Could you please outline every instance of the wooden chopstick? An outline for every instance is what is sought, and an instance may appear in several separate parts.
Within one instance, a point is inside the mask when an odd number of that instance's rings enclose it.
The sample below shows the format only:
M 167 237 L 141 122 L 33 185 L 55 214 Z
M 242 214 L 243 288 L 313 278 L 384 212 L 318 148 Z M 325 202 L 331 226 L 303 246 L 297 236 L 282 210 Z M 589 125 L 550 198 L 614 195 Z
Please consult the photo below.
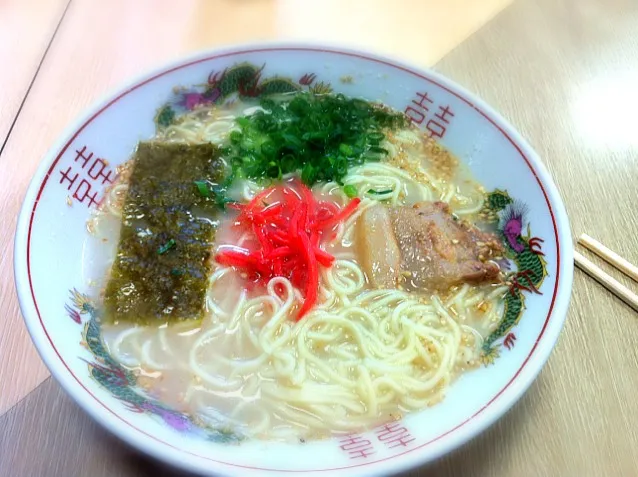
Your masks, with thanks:
M 622 300 L 636 311 L 638 311 L 638 295 L 635 294 L 630 290 L 605 272 L 596 265 L 576 251 L 574 251 L 574 259 L 577 266 L 591 277 L 597 281 L 611 292 Z
M 582 234 L 578 240 L 579 243 L 615 267 L 634 280 L 638 282 L 638 268 L 634 265 L 613 251 L 586 234 Z

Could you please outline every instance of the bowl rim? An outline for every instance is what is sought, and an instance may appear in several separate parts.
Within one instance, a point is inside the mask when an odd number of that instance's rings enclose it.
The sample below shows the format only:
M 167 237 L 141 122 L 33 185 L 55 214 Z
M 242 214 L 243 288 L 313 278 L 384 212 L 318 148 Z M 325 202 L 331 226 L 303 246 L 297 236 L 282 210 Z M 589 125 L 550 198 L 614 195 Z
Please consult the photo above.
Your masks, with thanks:
M 41 161 L 28 187 L 20 212 L 16 229 L 14 251 L 15 284 L 24 321 L 39 354 L 59 384 L 94 420 L 124 441 L 161 461 L 165 461 L 176 467 L 200 473 L 233 473 L 232 469 L 271 474 L 275 472 L 316 474 L 342 470 L 378 473 L 397 472 L 425 464 L 450 452 L 484 431 L 512 407 L 536 378 L 552 351 L 564 324 L 571 296 L 573 277 L 573 246 L 569 220 L 561 197 L 548 171 L 534 150 L 510 124 L 490 106 L 458 84 L 430 69 L 360 48 L 346 47 L 326 42 L 275 41 L 245 43 L 204 50 L 177 58 L 153 68 L 113 89 L 89 105 L 80 116 L 65 129 Z M 130 423 L 96 397 L 66 365 L 44 327 L 29 274 L 31 225 L 44 186 L 57 162 L 71 143 L 94 118 L 121 98 L 159 77 L 194 64 L 248 52 L 294 51 L 318 52 L 359 58 L 393 67 L 437 85 L 466 103 L 496 127 L 523 157 L 539 183 L 551 215 L 557 247 L 557 278 L 547 318 L 535 343 L 519 369 L 505 386 L 478 411 L 452 429 L 429 441 L 392 456 L 357 464 L 326 469 L 300 470 L 267 469 L 225 462 L 196 454 L 197 460 L 179 458 L 192 453 L 174 447 Z M 442 445 L 429 452 L 424 450 L 429 444 L 444 438 Z

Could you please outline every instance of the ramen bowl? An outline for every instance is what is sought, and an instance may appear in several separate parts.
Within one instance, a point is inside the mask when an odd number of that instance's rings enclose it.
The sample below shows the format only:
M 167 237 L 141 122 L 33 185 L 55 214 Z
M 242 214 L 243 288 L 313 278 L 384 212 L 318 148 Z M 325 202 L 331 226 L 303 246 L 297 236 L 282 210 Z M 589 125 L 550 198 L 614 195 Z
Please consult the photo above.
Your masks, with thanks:
M 17 229 L 15 251 L 15 275 L 22 313 L 33 341 L 51 373 L 80 406 L 107 429 L 141 451 L 182 469 L 208 475 L 386 475 L 429 463 L 479 434 L 512 407 L 534 380 L 551 353 L 564 323 L 572 287 L 572 242 L 567 216 L 557 189 L 538 156 L 512 126 L 478 98 L 437 73 L 359 50 L 298 44 L 273 44 L 237 47 L 204 53 L 158 69 L 117 91 L 93 107 L 64 133 L 42 162 L 26 194 Z M 128 159 L 138 141 L 153 137 L 157 127 L 173 120 L 175 116 L 233 95 L 258 97 L 273 88 L 288 91 L 331 92 L 378 101 L 406 114 L 412 122 L 451 151 L 486 188 L 485 210 L 505 242 L 511 243 L 509 266 L 515 272 L 510 282 L 502 317 L 481 346 L 481 366 L 455 379 L 442 402 L 362 432 L 313 441 L 283 442 L 241 438 L 231 431 L 217 429 L 144 392 L 137 378 L 112 359 L 100 339 L 92 252 L 87 245 L 87 223 L 116 175 L 116 167 Z

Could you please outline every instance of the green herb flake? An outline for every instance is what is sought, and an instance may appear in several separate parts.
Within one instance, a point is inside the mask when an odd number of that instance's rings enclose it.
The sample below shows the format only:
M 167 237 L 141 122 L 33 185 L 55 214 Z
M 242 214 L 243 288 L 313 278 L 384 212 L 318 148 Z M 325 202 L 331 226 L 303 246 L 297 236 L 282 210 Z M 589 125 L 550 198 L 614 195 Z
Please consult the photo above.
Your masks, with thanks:
M 237 201 L 228 197 L 227 194 L 227 187 L 224 185 L 214 185 L 210 190 L 212 191 L 214 202 L 217 207 L 222 210 L 226 210 L 226 205 L 232 203 L 237 203 Z M 232 177 L 230 180 L 226 180 L 230 184 L 232 181 Z
M 163 255 L 176 246 L 176 242 L 174 239 L 170 239 L 170 240 L 161 246 L 158 250 L 158 254 Z
M 237 202 L 236 200 L 225 197 L 218 196 L 217 195 L 216 204 L 221 210 L 225 210 L 227 205 L 230 204 L 236 204 Z
M 345 194 L 350 198 L 354 198 L 357 197 L 357 190 L 355 186 L 351 185 L 345 185 L 343 189 Z
M 207 182 L 205 181 L 200 180 L 196 181 L 193 182 L 196 186 L 198 191 L 201 196 L 207 198 L 211 196 L 211 190 L 210 190 Z
M 375 195 L 383 195 L 392 193 L 394 191 L 391 189 L 379 191 L 372 189 L 371 189 L 367 191 L 368 194 Z

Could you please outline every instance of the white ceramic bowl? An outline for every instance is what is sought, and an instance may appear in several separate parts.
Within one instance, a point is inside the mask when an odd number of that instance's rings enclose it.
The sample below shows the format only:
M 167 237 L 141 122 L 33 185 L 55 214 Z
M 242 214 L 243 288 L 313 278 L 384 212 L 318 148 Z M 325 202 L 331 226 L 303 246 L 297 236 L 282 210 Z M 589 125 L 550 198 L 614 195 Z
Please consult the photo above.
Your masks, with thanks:
M 150 455 L 191 471 L 217 475 L 385 475 L 429 462 L 477 435 L 510 408 L 534 380 L 550 354 L 563 325 L 571 292 L 573 270 L 571 234 L 563 203 L 550 176 L 533 150 L 509 124 L 479 99 L 438 74 L 383 57 L 354 50 L 294 44 L 271 44 L 237 47 L 201 54 L 152 72 L 108 97 L 69 128 L 43 161 L 29 187 L 19 219 L 15 249 L 15 275 L 22 312 L 35 345 L 58 382 L 91 416 L 119 437 Z M 134 381 L 109 361 L 93 337 L 96 330 L 87 324 L 94 310 L 89 285 L 91 261 L 85 246 L 87 219 L 115 173 L 113 168 L 127 159 L 139 140 L 153 136 L 156 120 L 169 121 L 172 114 L 201 102 L 222 99 L 239 87 L 244 94 L 258 94 L 277 88 L 331 90 L 383 102 L 410 115 L 468 165 L 487 189 L 507 192 L 493 194 L 493 211 L 499 215 L 504 240 L 511 242 L 521 285 L 511 291 L 509 313 L 483 355 L 487 365 L 458 378 L 441 404 L 365 433 L 344 438 L 296 444 L 253 441 L 235 443 L 211 429 L 198 427 L 186 417 L 153 400 L 144 399 L 133 393 Z M 174 93 L 174 86 L 192 86 L 189 90 Z

